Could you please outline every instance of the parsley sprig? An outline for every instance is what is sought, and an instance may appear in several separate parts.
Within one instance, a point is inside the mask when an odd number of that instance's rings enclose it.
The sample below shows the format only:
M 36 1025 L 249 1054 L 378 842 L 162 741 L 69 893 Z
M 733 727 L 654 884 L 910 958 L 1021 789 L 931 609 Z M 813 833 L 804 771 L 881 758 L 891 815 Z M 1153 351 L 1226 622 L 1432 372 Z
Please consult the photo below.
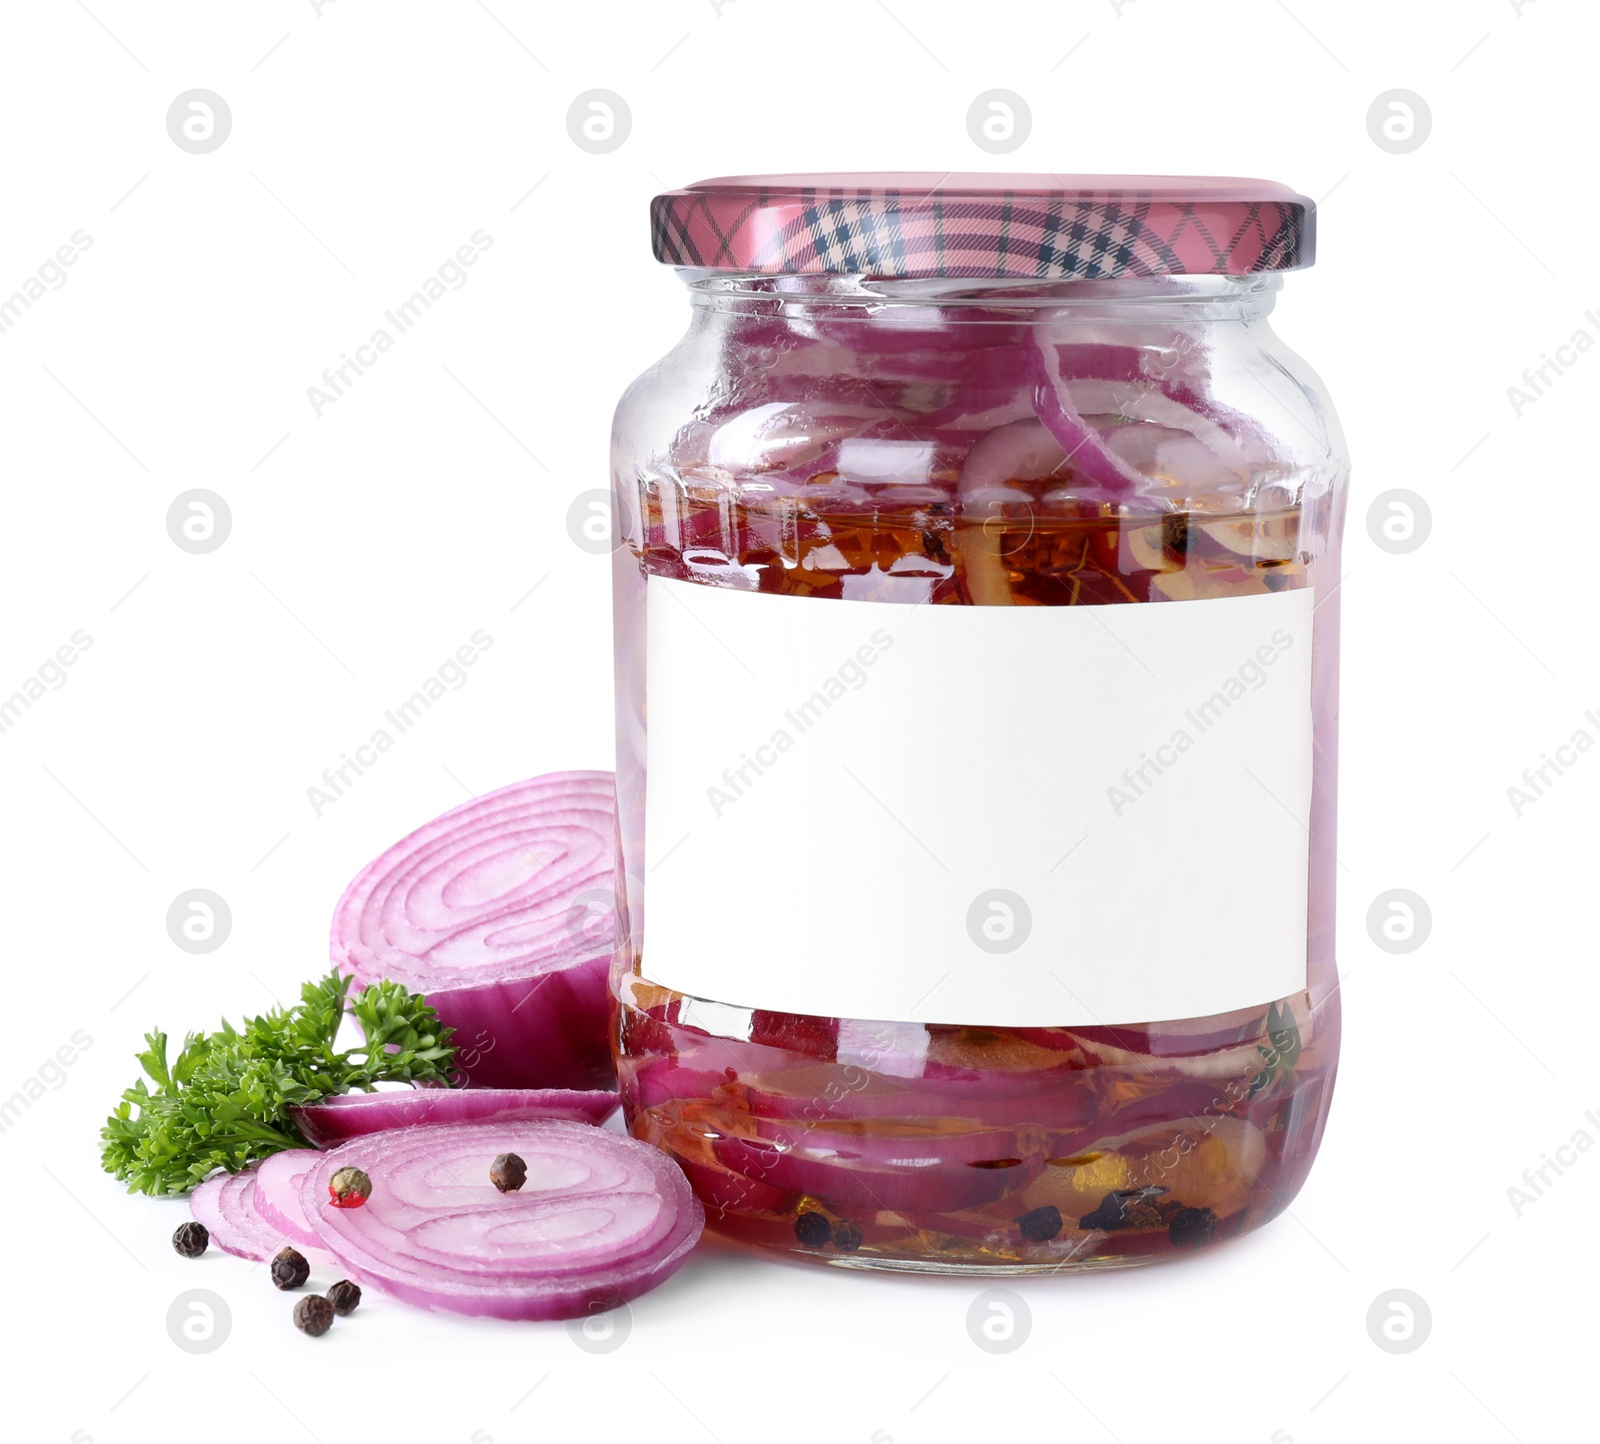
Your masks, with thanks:
M 374 983 L 347 1000 L 351 979 L 337 971 L 302 988 L 300 1004 L 246 1020 L 241 1030 L 225 1021 L 214 1034 L 188 1034 L 178 1057 L 169 1064 L 167 1033 L 147 1033 L 147 1050 L 136 1055 L 154 1088 L 142 1078 L 126 1091 L 101 1133 L 103 1167 L 138 1193 L 185 1194 L 219 1167 L 233 1172 L 283 1149 L 309 1146 L 289 1117 L 288 1108 L 385 1081 L 446 1081 L 454 1059 L 451 1034 L 422 996 L 388 980 Z M 347 1006 L 364 1036 L 361 1047 L 335 1052 L 334 1039 Z

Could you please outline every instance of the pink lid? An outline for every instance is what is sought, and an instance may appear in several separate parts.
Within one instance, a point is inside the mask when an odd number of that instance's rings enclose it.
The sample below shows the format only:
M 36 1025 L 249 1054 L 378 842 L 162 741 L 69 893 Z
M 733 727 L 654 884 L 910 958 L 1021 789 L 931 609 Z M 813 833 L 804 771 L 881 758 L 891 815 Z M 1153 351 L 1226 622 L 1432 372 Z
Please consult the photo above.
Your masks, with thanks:
M 745 273 L 842 273 L 889 277 L 981 277 L 1019 279 L 1090 279 L 1167 274 L 1234 274 L 1303 268 L 1314 261 L 1314 202 L 1275 182 L 1236 178 L 904 173 L 850 173 L 724 177 L 655 196 L 650 207 L 655 258 L 672 265 Z

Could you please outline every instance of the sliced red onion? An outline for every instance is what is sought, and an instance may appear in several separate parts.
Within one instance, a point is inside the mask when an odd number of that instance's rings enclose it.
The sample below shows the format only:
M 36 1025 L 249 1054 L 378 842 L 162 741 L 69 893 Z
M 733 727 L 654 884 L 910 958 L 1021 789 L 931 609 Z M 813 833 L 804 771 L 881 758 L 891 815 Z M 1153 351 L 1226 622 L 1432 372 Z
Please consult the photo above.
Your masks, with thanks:
M 320 1248 L 320 1240 L 307 1221 L 299 1200 L 299 1192 L 305 1173 L 322 1156 L 316 1149 L 292 1149 L 272 1155 L 257 1165 L 254 1171 L 256 1180 L 250 1204 L 262 1222 L 298 1248 Z
M 283 1247 L 285 1240 L 282 1233 L 265 1222 L 255 1206 L 254 1198 L 257 1185 L 257 1170 L 253 1167 L 232 1175 L 218 1174 L 200 1184 L 189 1197 L 192 1216 L 207 1228 L 212 1242 L 227 1253 L 257 1261 L 269 1259 Z
M 997 1087 L 965 1086 L 960 1082 L 915 1079 L 900 1087 L 881 1079 L 858 1091 L 827 1090 L 827 1080 L 814 1089 L 797 1086 L 783 1093 L 748 1086 L 742 1094 L 752 1116 L 783 1121 L 802 1127 L 896 1120 L 950 1128 L 1023 1127 L 1031 1123 L 1049 1132 L 1069 1131 L 1091 1122 L 1102 1105 L 1094 1085 L 1064 1070 L 1044 1070 L 1043 1085 L 1031 1078 L 1016 1080 L 1016 1096 L 1008 1099 Z
M 1066 453 L 1053 433 L 1039 420 L 1031 417 L 994 428 L 981 437 L 967 452 L 958 481 L 958 491 L 965 503 L 992 494 L 1002 498 L 1014 482 L 1039 480 L 1048 477 L 1066 462 Z
M 581 1317 L 633 1299 L 665 1279 L 681 1265 L 702 1234 L 704 1214 L 681 1171 L 662 1151 L 617 1133 L 567 1121 L 425 1125 L 360 1138 L 322 1155 L 304 1181 L 300 1200 L 317 1235 L 353 1278 L 425 1308 L 527 1321 Z M 360 1210 L 326 1207 L 328 1179 L 343 1166 L 361 1167 L 373 1181 L 371 1198 Z M 527 1181 L 520 1190 L 501 1194 L 489 1180 L 493 1158 L 509 1151 L 519 1155 L 527 1165 Z
M 362 870 L 350 884 L 335 911 L 331 941 L 332 960 L 361 986 L 386 977 L 423 993 L 454 1033 L 460 1081 L 478 1087 L 587 1088 L 614 1084 L 607 1030 L 606 979 L 614 944 L 615 803 L 613 774 L 595 771 L 549 774 L 491 792 L 445 814 L 412 833 Z
M 761 1137 L 725 1136 L 711 1145 L 717 1158 L 727 1169 L 777 1189 L 814 1196 L 829 1206 L 901 1212 L 943 1213 L 982 1206 L 1024 1186 L 1042 1169 L 1044 1156 L 1024 1157 L 1025 1146 L 1011 1130 L 993 1129 L 957 1133 L 931 1129 L 921 1136 L 908 1130 L 889 1136 L 862 1131 L 799 1127 L 764 1119 L 759 1122 Z
M 1107 497 L 1120 499 L 1129 493 L 1137 493 L 1146 480 L 1136 471 L 1107 450 L 1102 440 L 1076 408 L 1062 374 L 1060 358 L 1055 347 L 1043 343 L 1036 348 L 1041 374 L 1034 392 L 1034 406 L 1039 419 L 1051 432 L 1066 454 L 1077 474 L 1103 491 Z
M 780 1214 L 787 1212 L 795 1196 L 792 1192 L 728 1170 L 680 1159 L 679 1163 L 699 1199 L 722 1217 L 729 1213 Z
M 1262 1032 L 1262 1010 L 1257 1006 L 1207 1018 L 1121 1025 L 1080 1025 L 1069 1028 L 1018 1030 L 1019 1035 L 1048 1048 L 1088 1048 L 1097 1062 L 1123 1061 L 1124 1055 L 1133 1055 L 1189 1059 L 1255 1042 Z
M 424 1123 L 513 1122 L 552 1119 L 600 1125 L 621 1102 L 616 1092 L 600 1090 L 524 1089 L 428 1089 L 334 1095 L 317 1104 L 290 1108 L 290 1116 L 305 1138 L 319 1149 L 333 1147 L 356 1137 Z

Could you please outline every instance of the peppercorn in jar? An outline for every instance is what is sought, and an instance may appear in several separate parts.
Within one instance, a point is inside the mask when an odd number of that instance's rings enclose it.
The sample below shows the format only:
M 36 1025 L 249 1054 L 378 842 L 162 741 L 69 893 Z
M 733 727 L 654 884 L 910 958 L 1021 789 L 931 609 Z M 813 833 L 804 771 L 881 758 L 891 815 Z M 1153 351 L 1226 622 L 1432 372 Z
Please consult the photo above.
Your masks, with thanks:
M 624 395 L 613 431 L 621 940 L 612 979 L 624 1103 L 631 1130 L 675 1156 L 724 1234 L 834 1263 L 949 1271 L 1111 1266 L 1195 1250 L 1259 1226 L 1303 1184 L 1326 1120 L 1339 1036 L 1333 933 L 1339 544 L 1348 467 L 1337 422 L 1315 376 L 1268 326 L 1281 275 L 1312 262 L 1314 206 L 1278 184 L 1234 179 L 839 175 L 710 180 L 654 199 L 654 250 L 689 286 L 689 332 Z

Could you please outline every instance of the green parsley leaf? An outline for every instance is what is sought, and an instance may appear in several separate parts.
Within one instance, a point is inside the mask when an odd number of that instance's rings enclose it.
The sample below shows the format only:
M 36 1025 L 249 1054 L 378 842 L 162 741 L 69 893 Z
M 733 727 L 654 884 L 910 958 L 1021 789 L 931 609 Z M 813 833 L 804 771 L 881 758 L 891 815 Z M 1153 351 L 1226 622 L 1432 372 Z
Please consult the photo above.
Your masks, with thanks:
M 168 1063 L 168 1034 L 156 1030 L 146 1035 L 147 1049 L 136 1055 L 145 1075 L 126 1090 L 101 1132 L 103 1166 L 134 1192 L 168 1195 L 186 1193 L 220 1167 L 232 1173 L 281 1150 L 309 1146 L 289 1117 L 288 1108 L 354 1089 L 370 1092 L 378 1082 L 448 1081 L 455 1054 L 449 1030 L 422 996 L 390 981 L 376 982 L 349 999 L 350 978 L 336 971 L 303 987 L 299 1004 L 245 1020 L 242 1030 L 224 1020 L 215 1034 L 188 1034 L 177 1057 Z M 334 1039 L 347 1009 L 362 1031 L 363 1044 L 343 1052 L 335 1051 Z

